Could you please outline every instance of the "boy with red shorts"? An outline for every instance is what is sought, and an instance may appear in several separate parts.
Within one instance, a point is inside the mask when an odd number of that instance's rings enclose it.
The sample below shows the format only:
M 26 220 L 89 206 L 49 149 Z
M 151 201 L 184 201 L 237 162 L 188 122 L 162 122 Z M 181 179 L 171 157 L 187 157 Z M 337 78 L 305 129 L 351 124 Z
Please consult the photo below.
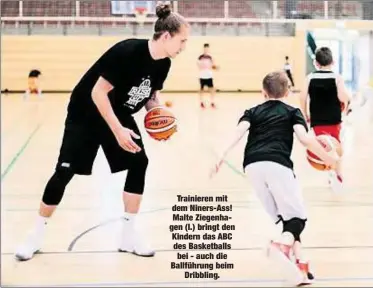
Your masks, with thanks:
M 316 71 L 308 75 L 305 86 L 300 95 L 301 105 L 301 109 L 311 127 L 316 135 L 327 134 L 335 138 L 340 142 L 340 135 L 343 111 L 349 107 L 348 103 L 350 98 L 346 88 L 342 77 L 332 71 L 333 59 L 331 50 L 327 47 L 322 47 L 316 50 L 315 61 Z M 329 182 L 333 190 L 336 191 L 341 190 L 343 179 L 340 171 L 329 173 Z M 307 101 L 309 98 L 309 114 L 307 107 Z

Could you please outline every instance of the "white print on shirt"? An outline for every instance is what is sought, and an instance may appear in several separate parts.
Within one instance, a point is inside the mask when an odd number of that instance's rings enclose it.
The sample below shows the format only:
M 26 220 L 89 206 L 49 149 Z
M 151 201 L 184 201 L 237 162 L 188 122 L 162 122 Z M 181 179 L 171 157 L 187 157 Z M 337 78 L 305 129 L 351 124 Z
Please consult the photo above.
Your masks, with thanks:
M 141 102 L 146 98 L 150 97 L 151 91 L 152 89 L 151 84 L 151 80 L 149 79 L 141 79 L 144 81 L 138 86 L 139 87 L 133 86 L 128 94 L 130 96 L 129 100 L 124 104 L 132 109 L 134 109 L 135 108 L 137 104 Z

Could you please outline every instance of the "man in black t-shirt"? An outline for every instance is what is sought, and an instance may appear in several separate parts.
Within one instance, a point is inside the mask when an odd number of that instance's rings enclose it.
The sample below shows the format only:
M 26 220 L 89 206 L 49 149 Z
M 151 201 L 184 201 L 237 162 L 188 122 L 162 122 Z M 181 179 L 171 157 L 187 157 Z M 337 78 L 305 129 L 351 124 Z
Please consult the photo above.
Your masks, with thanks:
M 268 74 L 263 81 L 263 89 L 266 102 L 245 111 L 240 119 L 234 136 L 223 150 L 211 172 L 216 174 L 228 153 L 249 130 L 249 133 L 245 150 L 243 164 L 245 172 L 249 177 L 256 192 L 266 211 L 276 223 L 283 221 L 283 232 L 277 241 L 271 241 L 268 251 L 270 256 L 283 260 L 280 266 L 288 270 L 292 276 L 289 280 L 295 284 L 310 283 L 313 277 L 308 268 L 308 264 L 301 259 L 301 253 L 300 236 L 304 228 L 307 219 L 301 192 L 293 171 L 293 163 L 290 158 L 292 151 L 294 132 L 301 143 L 321 158 L 329 165 L 333 166 L 337 165 L 337 159 L 327 153 L 314 137 L 307 133 L 308 128 L 305 120 L 300 110 L 284 103 L 283 99 L 289 94 L 287 75 L 283 72 L 274 72 Z M 290 252 L 294 253 L 296 263 L 290 260 Z
M 189 32 L 189 25 L 183 17 L 176 13 L 171 12 L 170 5 L 159 5 L 156 10 L 158 18 L 155 24 L 153 39 L 129 39 L 117 43 L 101 56 L 85 74 L 73 90 L 69 104 L 62 143 L 55 172 L 46 185 L 39 211 L 37 222 L 26 242 L 17 249 L 16 258 L 20 260 L 27 260 L 32 258 L 35 252 L 39 250 L 44 236 L 47 221 L 52 215 L 62 198 L 66 187 L 75 174 L 90 175 L 97 152 L 101 145 L 108 162 L 112 173 L 128 170 L 123 195 L 125 214 L 122 222 L 123 226 L 122 237 L 119 247 L 119 251 L 128 252 L 143 256 L 154 256 L 154 251 L 147 248 L 142 239 L 137 235 L 135 227 L 135 217 L 139 209 L 144 189 L 145 177 L 148 164 L 148 159 L 140 136 L 140 132 L 132 115 L 145 106 L 147 110 L 160 105 L 158 95 L 169 72 L 171 63 L 170 59 L 175 57 L 184 50 Z

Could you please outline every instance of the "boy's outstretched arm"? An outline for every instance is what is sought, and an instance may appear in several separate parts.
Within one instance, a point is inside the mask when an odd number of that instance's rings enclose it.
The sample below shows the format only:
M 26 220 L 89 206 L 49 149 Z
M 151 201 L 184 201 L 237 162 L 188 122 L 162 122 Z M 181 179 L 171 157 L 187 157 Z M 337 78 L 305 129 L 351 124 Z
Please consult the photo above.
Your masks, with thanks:
M 217 160 L 214 165 L 211 169 L 210 173 L 210 177 L 211 177 L 218 172 L 225 158 L 230 151 L 230 150 L 234 148 L 240 140 L 245 134 L 248 130 L 251 124 L 247 121 L 241 121 L 237 126 L 235 130 L 234 129 L 233 137 L 229 137 L 222 149 L 217 153 Z

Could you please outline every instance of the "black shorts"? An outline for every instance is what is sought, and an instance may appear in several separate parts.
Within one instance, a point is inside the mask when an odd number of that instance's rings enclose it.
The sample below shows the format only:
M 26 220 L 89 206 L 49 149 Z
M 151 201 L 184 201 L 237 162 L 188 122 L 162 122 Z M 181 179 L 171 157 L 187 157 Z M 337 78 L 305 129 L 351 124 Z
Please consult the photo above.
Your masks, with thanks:
M 123 171 L 129 169 L 134 161 L 142 157 L 146 157 L 142 140 L 133 138 L 136 144 L 140 146 L 142 150 L 134 154 L 126 151 L 120 147 L 114 135 L 107 125 L 104 120 L 99 121 L 95 124 L 85 124 L 67 120 L 65 124 L 65 128 L 56 170 L 61 169 L 70 169 L 74 174 L 85 175 L 91 175 L 93 164 L 100 146 L 102 147 L 112 173 Z M 121 121 L 123 126 L 132 130 L 141 137 L 140 132 L 133 117 L 129 117 L 126 121 Z
M 209 79 L 200 79 L 200 89 L 203 90 L 206 85 L 208 88 L 212 88 L 214 87 L 213 83 L 213 79 L 211 78 Z

